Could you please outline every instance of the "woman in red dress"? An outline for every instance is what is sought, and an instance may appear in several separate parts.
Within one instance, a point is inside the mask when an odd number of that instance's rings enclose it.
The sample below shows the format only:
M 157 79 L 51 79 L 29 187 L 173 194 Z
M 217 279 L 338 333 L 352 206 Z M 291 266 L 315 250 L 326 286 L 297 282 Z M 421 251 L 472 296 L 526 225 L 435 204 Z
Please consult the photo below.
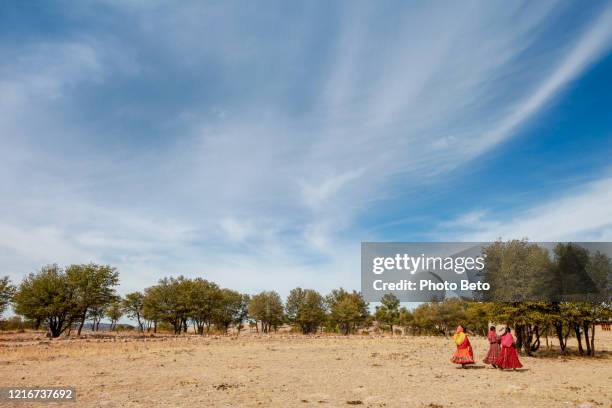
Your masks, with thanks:
M 502 335 L 501 340 L 501 353 L 496 361 L 496 365 L 501 369 L 506 369 L 513 368 L 511 369 L 521 368 L 522 366 L 519 360 L 514 340 L 509 327 L 506 327 L 504 335 Z
M 473 352 L 468 338 L 464 331 L 463 326 L 458 326 L 455 334 L 453 338 L 457 348 L 455 352 L 451 358 L 451 362 L 462 365 L 464 369 L 466 364 L 474 364 Z
M 496 361 L 500 353 L 500 336 L 497 335 L 495 326 L 491 326 L 487 336 L 490 346 L 488 353 L 483 361 L 486 364 L 491 364 L 495 368 L 497 368 Z

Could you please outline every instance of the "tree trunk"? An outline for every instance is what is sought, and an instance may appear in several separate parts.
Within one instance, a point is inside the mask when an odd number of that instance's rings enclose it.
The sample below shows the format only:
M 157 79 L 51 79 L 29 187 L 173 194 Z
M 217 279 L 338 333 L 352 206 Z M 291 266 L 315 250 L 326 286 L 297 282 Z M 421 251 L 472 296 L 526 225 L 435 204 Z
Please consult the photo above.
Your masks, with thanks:
M 565 355 L 566 342 L 565 344 L 563 333 L 563 327 L 562 323 L 558 322 L 555 322 L 554 325 L 556 333 L 557 336 L 559 341 L 560 347 L 560 352 Z
M 574 323 L 573 326 L 576 336 L 578 342 L 578 346 L 579 354 L 582 355 L 584 354 L 584 350 L 582 344 L 582 338 L 581 334 L 580 327 L 577 323 Z
M 515 324 L 516 344 L 516 348 L 519 353 L 523 346 L 524 341 L 523 330 L 523 326 L 519 324 Z
M 594 356 L 595 356 L 595 349 L 594 345 L 595 333 L 595 324 L 594 322 L 591 326 L 591 336 L 590 340 L 591 344 L 591 355 Z
M 86 318 L 86 314 L 85 312 L 82 316 L 81 320 L 77 333 L 78 336 L 82 335 L 81 334 L 82 329 L 85 323 Z
M 587 356 L 591 356 L 592 355 L 591 350 L 591 346 L 589 336 L 589 323 L 587 322 L 583 322 L 583 328 L 585 340 L 585 343 L 587 351 Z
M 523 330 L 524 336 L 523 334 L 524 350 L 527 356 L 532 356 L 532 352 L 531 347 L 532 349 L 533 329 L 532 331 L 531 325 L 528 324 L 523 326 Z
M 534 333 L 536 338 L 534 342 L 533 342 L 531 346 L 531 350 L 532 352 L 536 352 L 539 349 L 540 345 L 540 333 L 539 326 L 535 326 L 534 329 Z
M 49 324 L 48 324 L 52 337 L 55 338 L 59 337 L 61 335 L 62 329 L 63 319 L 59 318 L 57 319 L 53 319 L 53 318 L 49 320 Z

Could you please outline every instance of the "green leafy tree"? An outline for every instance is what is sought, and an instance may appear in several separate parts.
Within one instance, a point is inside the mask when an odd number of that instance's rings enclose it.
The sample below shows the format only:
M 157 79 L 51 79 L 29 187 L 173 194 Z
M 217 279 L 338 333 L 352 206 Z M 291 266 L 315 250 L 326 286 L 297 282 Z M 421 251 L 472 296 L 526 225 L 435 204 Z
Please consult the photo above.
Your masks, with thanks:
M 488 304 L 462 300 L 457 298 L 452 298 L 439 302 L 434 302 L 424 303 L 418 306 L 412 313 L 405 311 L 406 317 L 402 318 L 407 320 L 408 324 L 401 324 L 409 327 L 413 333 L 433 335 L 451 335 L 459 324 L 469 331 L 481 334 L 486 333 L 488 326 L 489 311 Z
M 8 276 L 0 279 L 0 318 L 10 303 L 15 292 L 15 287 L 11 283 Z
M 376 307 L 375 317 L 378 322 L 389 326 L 392 334 L 394 333 L 393 326 L 399 324 L 400 307 L 400 303 L 398 299 L 395 295 L 391 294 L 385 294 L 381 299 L 382 305 Z
M 434 303 L 423 303 L 416 308 L 413 313 L 412 326 L 412 331 L 418 335 L 427 334 L 442 334 L 436 329 L 435 320 Z
M 489 301 L 516 302 L 532 300 L 550 300 L 556 293 L 556 277 L 553 271 L 553 264 L 547 250 L 525 240 L 513 240 L 506 242 L 496 241 L 482 250 L 485 257 L 484 270 L 485 280 L 490 283 L 491 289 L 486 292 L 484 299 Z
M 360 292 L 353 291 L 351 294 L 342 288 L 333 290 L 326 299 L 330 313 L 330 322 L 338 328 L 340 332 L 346 335 L 352 332 L 369 317 L 368 304 L 363 298 Z
M 399 325 L 404 328 L 404 332 L 407 330 L 412 328 L 414 323 L 414 316 L 412 312 L 403 306 L 399 311 L 398 324 Z
M 444 334 L 450 334 L 454 332 L 457 326 L 461 325 L 467 329 L 469 328 L 467 323 L 466 310 L 466 302 L 456 298 L 453 298 L 444 300 L 444 301 L 435 303 L 434 314 L 435 324 L 438 331 Z
M 157 331 L 158 323 L 162 321 L 161 299 L 160 301 L 161 291 L 158 286 L 153 286 L 145 289 L 143 300 L 142 315 L 143 319 L 147 320 L 149 327 L 152 323 L 153 327 L 153 332 L 156 333 Z
M 99 331 L 99 325 L 101 321 L 106 315 L 106 309 L 108 308 L 108 304 L 100 304 L 91 307 L 87 315 L 88 319 L 92 321 L 92 331 Z
M 234 315 L 234 319 L 232 323 L 235 325 L 238 335 L 243 327 L 244 322 L 248 319 L 248 309 L 250 301 L 250 296 L 246 294 L 241 294 L 241 298 L 240 303 Z
M 143 332 L 144 330 L 143 319 L 144 299 L 144 295 L 140 292 L 136 291 L 127 294 L 122 301 L 122 308 L 124 313 L 130 318 L 136 320 L 140 331 Z
M 205 325 L 209 329 L 215 318 L 215 312 L 221 305 L 223 294 L 220 288 L 215 283 L 199 278 L 195 278 L 190 284 L 188 296 L 188 316 L 191 320 L 194 326 L 194 330 L 199 334 L 203 334 Z
M 596 323 L 605 319 L 609 309 L 609 278 L 612 273 L 612 263 L 606 255 L 598 252 L 591 255 L 587 249 L 572 243 L 560 243 L 554 247 L 552 260 L 547 250 L 524 240 L 522 241 L 496 242 L 485 249 L 486 258 L 485 271 L 492 288 L 487 299 L 495 301 L 490 310 L 491 319 L 502 322 L 514 327 L 517 339 L 517 347 L 529 354 L 539 350 L 541 334 L 548 335 L 548 331 L 552 329 L 558 340 L 561 353 L 565 353 L 569 336 L 573 334 L 577 338 L 579 354 L 594 355 L 595 348 L 594 339 Z M 587 301 L 592 293 L 594 301 Z M 604 302 L 595 299 L 603 298 Z
M 591 259 L 588 250 L 573 243 L 558 243 L 554 249 L 554 256 L 555 262 L 553 270 L 554 276 L 553 286 L 556 292 L 566 300 L 572 300 L 571 298 L 589 293 L 597 292 L 597 287 L 589 275 L 588 270 Z
M 470 301 L 471 302 L 466 302 L 464 310 L 465 322 L 467 329 L 482 336 L 486 336 L 488 331 L 490 319 L 490 304 L 487 303 Z
M 588 250 L 573 243 L 558 243 L 554 249 L 554 265 L 553 272 L 555 277 L 554 289 L 564 301 L 560 302 L 556 299 L 553 299 L 552 309 L 556 316 L 553 323 L 558 340 L 560 344 L 561 352 L 565 352 L 569 333 L 573 332 L 577 338 L 580 354 L 584 353 L 582 341 L 582 329 L 587 326 L 587 344 L 590 352 L 591 343 L 588 337 L 588 327 L 593 319 L 590 315 L 589 306 L 580 300 L 583 294 L 597 292 L 597 288 L 595 283 L 587 273 L 592 260 Z M 577 299 L 579 302 L 570 302 Z
M 74 313 L 77 309 L 78 298 L 63 269 L 56 265 L 48 265 L 41 268 L 39 272 L 30 274 L 23 280 L 14 296 L 14 305 L 15 313 L 36 321 L 44 323 L 52 337 L 59 337 L 64 331 L 70 327 L 75 317 Z
M 283 322 L 284 316 L 284 309 L 282 300 L 279 294 L 273 291 L 264 291 L 252 296 L 248 306 L 249 316 L 255 320 L 260 322 L 263 333 L 268 333 L 271 328 L 276 329 Z
M 288 296 L 285 309 L 288 320 L 293 324 L 299 327 L 303 334 L 314 333 L 324 321 L 326 316 L 325 303 L 323 296 L 314 290 L 310 289 L 303 289 L 298 287 L 292 290 Z
M 602 322 L 609 321 L 612 317 L 612 260 L 606 255 L 597 251 L 590 255 L 589 261 L 587 267 L 587 272 L 591 278 L 596 287 L 597 296 L 604 301 L 581 302 L 576 306 L 579 311 L 579 322 L 582 326 L 582 333 L 585 338 L 586 352 L 588 356 L 595 356 L 595 327 L 598 322 Z
M 216 326 L 222 329 L 226 334 L 231 324 L 235 323 L 242 312 L 243 304 L 243 296 L 238 292 L 228 289 L 221 289 L 220 293 L 219 302 L 214 310 L 214 314 L 213 318 Z
M 161 279 L 154 288 L 148 291 L 153 295 L 149 300 L 154 303 L 151 306 L 159 320 L 172 326 L 175 334 L 179 334 L 184 331 L 187 332 L 187 323 L 191 312 L 190 305 L 190 295 L 193 282 L 181 276 L 177 278 L 171 277 Z
M 529 355 L 540 347 L 540 336 L 543 330 L 544 314 L 551 318 L 547 320 L 561 331 L 563 322 L 554 316 L 560 316 L 555 310 L 556 306 L 551 302 L 559 296 L 560 292 L 558 273 L 548 251 L 534 243 L 530 243 L 526 240 L 512 240 L 507 242 L 498 241 L 490 245 L 483 250 L 485 257 L 485 280 L 491 284 L 491 289 L 485 297 L 486 300 L 495 302 L 493 318 L 514 327 L 517 339 L 517 349 L 523 349 Z M 565 338 L 560 335 L 560 342 Z
M 97 318 L 99 313 L 103 312 L 107 305 L 116 299 L 115 287 L 119 284 L 119 275 L 116 269 L 108 265 L 99 265 L 92 263 L 88 264 L 72 265 L 67 267 L 65 271 L 69 285 L 74 289 L 75 305 L 74 315 L 80 319 L 80 323 L 78 329 L 79 336 L 89 314 L 94 311 L 93 317 Z
M 123 315 L 123 311 L 121 301 L 118 299 L 108 305 L 105 312 L 106 316 L 110 319 L 111 323 L 110 330 L 115 330 L 117 322 L 120 320 Z
M 603 299 L 608 302 L 610 301 L 612 293 L 612 260 L 607 255 L 600 252 L 601 251 L 597 251 L 590 256 L 589 262 L 587 268 L 587 272 L 595 284 L 598 292 Z

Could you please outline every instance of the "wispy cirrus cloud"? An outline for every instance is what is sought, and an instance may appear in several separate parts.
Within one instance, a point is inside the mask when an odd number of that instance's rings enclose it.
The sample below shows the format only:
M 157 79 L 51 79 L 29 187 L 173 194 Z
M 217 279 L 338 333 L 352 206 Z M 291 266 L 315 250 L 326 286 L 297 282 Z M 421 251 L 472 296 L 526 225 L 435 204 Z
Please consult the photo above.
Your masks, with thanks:
M 0 116 L 0 139 L 6 147 L 0 151 L 0 211 L 0 245 L 0 258 L 15 279 L 45 262 L 112 262 L 121 268 L 126 287 L 137 288 L 168 274 L 204 274 L 226 285 L 249 291 L 272 286 L 284 292 L 296 285 L 358 286 L 358 244 L 363 239 L 385 239 L 362 221 L 371 213 L 384 212 L 387 203 L 397 204 L 393 187 L 439 183 L 447 175 L 497 147 L 549 107 L 566 87 L 610 51 L 611 8 L 603 6 L 570 27 L 562 17 L 568 4 L 552 2 L 497 4 L 493 3 L 396 5 L 380 8 L 359 2 L 346 7 L 302 4 L 297 10 L 226 4 L 187 3 L 182 5 L 105 2 L 104 10 L 114 18 L 105 21 L 84 5 L 65 11 L 68 22 L 77 15 L 84 23 L 68 29 L 60 37 L 32 39 L 21 48 L 1 43 L 15 57 L 0 63 L 0 108 L 9 114 Z M 489 215 L 481 208 L 460 221 L 490 227 L 481 233 L 512 231 L 502 223 L 486 224 Z M 569 30 L 562 38 L 550 34 L 559 24 Z M 581 204 L 568 200 L 563 210 Z M 530 233 L 530 225 L 514 224 Z
M 440 225 L 443 232 L 437 238 L 472 242 L 490 241 L 498 239 L 518 239 L 527 238 L 532 241 L 612 241 L 612 215 L 609 210 L 612 205 L 612 179 L 608 176 L 591 182 L 561 194 L 520 212 L 511 218 L 497 218 L 494 213 L 488 214 L 481 212 L 466 214 L 453 221 Z

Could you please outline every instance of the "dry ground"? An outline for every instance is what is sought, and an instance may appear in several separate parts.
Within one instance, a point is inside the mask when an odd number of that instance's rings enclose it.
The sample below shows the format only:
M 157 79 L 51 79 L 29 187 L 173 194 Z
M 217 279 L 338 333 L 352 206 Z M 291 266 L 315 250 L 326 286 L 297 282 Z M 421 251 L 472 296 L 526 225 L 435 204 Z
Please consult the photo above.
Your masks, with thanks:
M 262 337 L 247 335 L 234 339 L 230 337 L 200 337 L 129 339 L 122 337 L 111 339 L 48 340 L 28 334 L 16 336 L 0 335 L 0 386 L 76 386 L 78 402 L 61 405 L 84 407 L 343 407 L 358 405 L 366 407 L 603 407 L 612 408 L 612 334 L 599 332 L 597 347 L 605 352 L 595 359 L 572 357 L 522 358 L 525 370 L 501 372 L 481 365 L 470 369 L 458 369 L 448 361 L 454 347 L 450 339 L 439 337 L 379 337 L 357 336 L 346 337 L 326 336 L 317 338 L 285 335 Z M 484 338 L 472 338 L 478 361 L 486 354 L 487 344 Z M 16 403 L 12 406 L 58 406 L 58 404 Z

